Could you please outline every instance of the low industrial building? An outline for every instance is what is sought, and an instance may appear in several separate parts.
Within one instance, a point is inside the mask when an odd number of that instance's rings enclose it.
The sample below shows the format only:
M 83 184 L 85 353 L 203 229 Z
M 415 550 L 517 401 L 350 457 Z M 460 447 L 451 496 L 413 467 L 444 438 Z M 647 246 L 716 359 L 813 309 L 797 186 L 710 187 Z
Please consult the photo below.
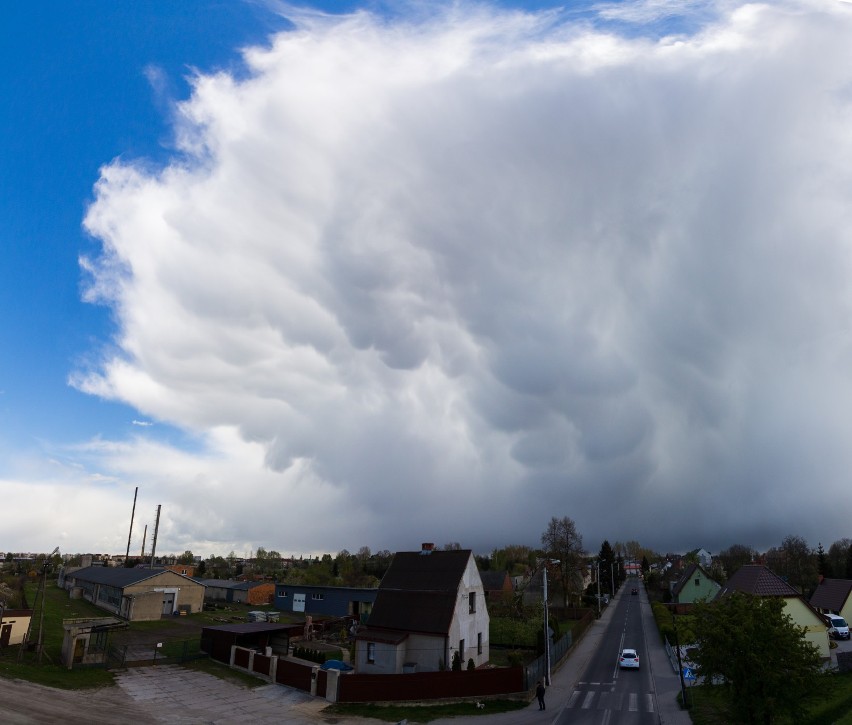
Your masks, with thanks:
M 182 612 L 195 613 L 202 611 L 204 599 L 204 585 L 188 577 L 169 570 L 141 568 L 115 568 L 99 566 L 92 566 L 79 569 L 65 570 L 60 574 L 59 585 L 68 590 L 71 598 L 82 598 L 109 612 L 129 621 L 147 621 Z
M 271 582 L 263 582 L 210 579 L 201 579 L 199 580 L 205 587 L 205 601 L 212 602 L 240 603 L 255 605 L 271 605 L 275 597 L 275 584 Z
M 354 587 L 315 586 L 295 584 L 277 584 L 275 588 L 274 607 L 281 612 L 290 612 L 325 617 L 351 618 L 362 624 L 367 622 L 378 593 L 378 588 Z

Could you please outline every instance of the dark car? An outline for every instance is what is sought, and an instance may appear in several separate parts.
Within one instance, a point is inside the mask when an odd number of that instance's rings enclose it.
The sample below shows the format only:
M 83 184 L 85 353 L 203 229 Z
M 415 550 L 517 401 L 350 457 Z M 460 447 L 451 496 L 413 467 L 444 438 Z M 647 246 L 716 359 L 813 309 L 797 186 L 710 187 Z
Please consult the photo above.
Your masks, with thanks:
M 636 587 L 632 588 L 631 593 L 633 595 L 638 595 L 638 588 L 634 588 Z

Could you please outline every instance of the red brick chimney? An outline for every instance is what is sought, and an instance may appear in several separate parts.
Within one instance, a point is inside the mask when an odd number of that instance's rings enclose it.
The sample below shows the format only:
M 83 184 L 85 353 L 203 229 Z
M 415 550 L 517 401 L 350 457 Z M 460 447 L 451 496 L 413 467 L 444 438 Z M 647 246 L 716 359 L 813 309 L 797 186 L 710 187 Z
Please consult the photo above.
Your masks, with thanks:
M 434 543 L 426 542 L 421 544 L 421 554 L 426 555 L 430 554 L 434 549 Z

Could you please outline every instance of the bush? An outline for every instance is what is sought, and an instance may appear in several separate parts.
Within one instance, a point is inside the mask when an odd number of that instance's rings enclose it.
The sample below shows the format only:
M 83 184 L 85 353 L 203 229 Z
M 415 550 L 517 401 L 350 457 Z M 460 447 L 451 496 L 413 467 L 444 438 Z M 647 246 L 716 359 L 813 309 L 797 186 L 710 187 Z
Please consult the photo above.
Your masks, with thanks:
M 323 664 L 326 660 L 334 658 L 331 652 L 314 650 L 306 647 L 294 646 L 293 652 L 293 656 L 296 657 L 321 664 Z
M 467 669 L 468 671 L 475 670 L 476 666 L 473 658 L 470 658 L 467 663 Z

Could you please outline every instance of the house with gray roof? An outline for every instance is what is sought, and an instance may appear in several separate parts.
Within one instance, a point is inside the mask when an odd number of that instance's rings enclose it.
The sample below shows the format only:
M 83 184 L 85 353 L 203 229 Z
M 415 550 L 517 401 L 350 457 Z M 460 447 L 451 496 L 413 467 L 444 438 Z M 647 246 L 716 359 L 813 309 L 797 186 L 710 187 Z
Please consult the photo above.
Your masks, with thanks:
M 204 597 L 204 585 L 189 577 L 170 570 L 154 568 L 118 568 L 99 566 L 65 569 L 60 572 L 59 585 L 67 590 L 71 598 L 82 598 L 109 612 L 129 621 L 142 621 L 153 620 L 182 611 L 189 613 L 202 612 Z
M 471 659 L 477 668 L 489 660 L 489 619 L 483 585 L 472 552 L 468 550 L 441 551 L 426 543 L 419 552 L 397 552 L 380 584 L 367 627 L 357 632 L 355 666 L 357 672 L 365 674 L 383 674 L 450 669 L 454 658 L 458 657 L 464 669 Z

